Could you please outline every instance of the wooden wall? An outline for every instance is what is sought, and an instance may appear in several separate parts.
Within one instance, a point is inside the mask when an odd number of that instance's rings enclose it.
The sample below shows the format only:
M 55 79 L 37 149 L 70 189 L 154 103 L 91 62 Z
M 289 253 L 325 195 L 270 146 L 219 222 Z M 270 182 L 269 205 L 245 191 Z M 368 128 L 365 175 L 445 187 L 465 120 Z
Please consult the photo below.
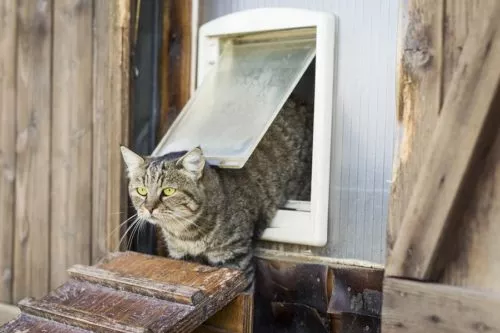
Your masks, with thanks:
M 76 263 L 89 264 L 109 250 L 117 249 L 120 232 L 119 224 L 125 212 L 125 198 L 119 144 L 127 144 L 128 128 L 129 23 L 130 7 L 129 0 L 106 1 L 90 0 L 1 0 L 0 5 L 0 142 L 0 302 L 16 302 L 26 296 L 40 297 L 66 280 L 66 267 Z
M 398 49 L 398 116 L 404 128 L 404 136 L 399 148 L 392 187 L 388 236 L 388 257 L 385 273 L 382 324 L 383 332 L 500 332 L 500 321 L 496 315 L 500 310 L 500 199 L 500 29 L 500 3 L 495 0 L 407 0 L 401 14 L 401 34 Z

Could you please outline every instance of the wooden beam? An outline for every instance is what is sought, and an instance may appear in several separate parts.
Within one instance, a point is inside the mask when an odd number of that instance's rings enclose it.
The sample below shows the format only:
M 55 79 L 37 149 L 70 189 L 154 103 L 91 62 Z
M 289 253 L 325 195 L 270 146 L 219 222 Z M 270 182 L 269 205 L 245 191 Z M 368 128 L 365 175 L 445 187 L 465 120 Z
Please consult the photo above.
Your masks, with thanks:
M 0 51 L 0 96 L 0 302 L 10 303 L 12 298 L 13 254 L 14 220 L 15 163 L 16 121 L 16 43 L 17 17 L 16 13 L 18 1 L 14 0 L 5 0 L 0 2 Z
M 384 281 L 384 298 L 382 316 L 382 333 L 396 333 L 400 332 L 409 333 L 424 333 L 441 332 L 445 333 L 494 332 L 500 332 L 500 318 L 498 314 L 500 307 L 500 294 L 437 284 L 418 282 L 387 277 Z
M 398 32 L 397 79 L 397 118 L 403 128 L 403 135 L 395 157 L 388 216 L 387 237 L 387 256 L 389 256 L 396 240 L 415 184 L 421 168 L 422 160 L 429 146 L 428 141 L 434 130 L 442 102 L 443 38 L 445 0 L 409 0 L 400 2 L 400 8 Z
M 16 184 L 15 198 L 16 206 L 16 223 L 14 243 L 14 270 L 13 301 L 16 302 L 27 296 L 40 297 L 49 291 L 50 265 L 50 195 L 51 113 L 51 72 L 52 40 L 51 36 L 52 18 L 52 3 L 48 2 L 42 7 L 38 1 L 18 1 L 18 27 L 19 31 L 17 51 L 17 127 Z
M 434 133 L 429 144 L 430 148 L 426 155 L 397 239 L 392 253 L 388 260 L 386 276 L 403 276 L 419 279 L 430 279 L 439 271 L 435 260 L 447 230 L 452 224 L 456 215 L 460 213 L 460 195 L 469 181 L 474 181 L 474 169 L 478 160 L 491 145 L 498 131 L 500 115 L 497 111 L 500 102 L 496 99 L 500 76 L 500 2 L 491 2 L 489 8 L 485 8 L 485 16 L 476 21 L 468 37 L 443 105 Z

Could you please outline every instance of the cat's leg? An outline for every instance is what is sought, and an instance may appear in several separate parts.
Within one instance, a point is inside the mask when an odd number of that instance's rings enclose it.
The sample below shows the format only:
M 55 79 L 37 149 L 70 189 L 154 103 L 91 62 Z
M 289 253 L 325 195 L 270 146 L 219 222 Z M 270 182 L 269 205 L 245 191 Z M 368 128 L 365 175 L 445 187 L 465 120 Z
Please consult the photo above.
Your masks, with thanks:
M 211 266 L 225 267 L 243 271 L 245 277 L 249 284 L 246 289 L 247 290 L 252 287 L 255 275 L 255 269 L 253 259 L 253 254 L 250 248 L 244 252 L 236 253 L 229 251 L 213 251 L 209 252 L 206 256 L 209 263 Z

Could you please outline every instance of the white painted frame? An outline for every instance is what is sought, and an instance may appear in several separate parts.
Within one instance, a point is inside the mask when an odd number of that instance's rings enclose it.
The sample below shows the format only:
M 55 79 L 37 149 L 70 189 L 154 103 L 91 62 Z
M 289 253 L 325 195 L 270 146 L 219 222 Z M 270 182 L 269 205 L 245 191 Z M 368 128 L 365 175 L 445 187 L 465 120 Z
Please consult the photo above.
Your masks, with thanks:
M 315 100 L 313 143 L 311 200 L 309 210 L 279 210 L 271 224 L 264 232 L 261 239 L 271 241 L 318 246 L 323 246 L 327 244 L 330 175 L 330 163 L 334 77 L 336 30 L 336 17 L 328 13 L 307 10 L 287 8 L 261 8 L 233 13 L 208 22 L 200 27 L 198 34 L 196 88 L 200 85 L 204 76 L 218 60 L 220 52 L 220 38 L 228 38 L 232 35 L 241 35 L 301 28 L 316 28 L 316 61 L 314 102 Z M 298 206 L 308 206 L 306 202 Z

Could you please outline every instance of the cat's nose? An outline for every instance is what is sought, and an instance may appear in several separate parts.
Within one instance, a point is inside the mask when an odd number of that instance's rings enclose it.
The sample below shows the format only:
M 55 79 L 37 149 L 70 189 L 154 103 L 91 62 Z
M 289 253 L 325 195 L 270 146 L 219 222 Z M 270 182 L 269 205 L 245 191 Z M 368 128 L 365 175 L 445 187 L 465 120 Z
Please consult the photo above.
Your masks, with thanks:
M 156 204 L 154 203 L 145 203 L 144 207 L 151 215 L 156 207 Z

